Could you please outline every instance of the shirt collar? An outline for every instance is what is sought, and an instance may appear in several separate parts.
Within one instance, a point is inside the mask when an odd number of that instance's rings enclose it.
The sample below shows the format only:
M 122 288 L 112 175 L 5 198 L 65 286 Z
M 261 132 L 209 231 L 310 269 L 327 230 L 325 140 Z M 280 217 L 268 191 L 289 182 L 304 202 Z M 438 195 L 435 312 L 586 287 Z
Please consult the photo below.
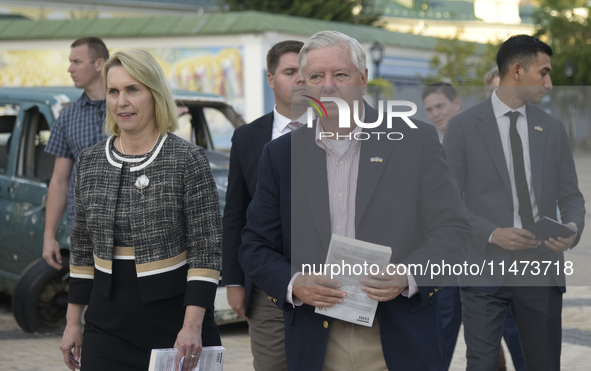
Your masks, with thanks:
M 503 117 L 507 112 L 512 111 L 518 111 L 525 118 L 527 118 L 526 113 L 526 106 L 525 104 L 515 110 L 510 107 L 500 100 L 497 94 L 497 89 L 491 95 L 491 101 L 493 109 L 494 114 L 497 119 Z
M 287 127 L 287 126 L 291 121 L 290 119 L 284 116 L 278 112 L 276 106 L 275 106 L 273 110 L 273 125 L 276 126 L 280 133 L 281 132 Z
M 326 150 L 327 146 L 327 142 L 328 143 L 333 140 L 325 137 L 320 138 L 320 137 L 319 133 L 324 130 L 320 121 L 317 120 L 317 124 L 315 128 L 316 133 L 315 136 L 315 141 L 317 145 Z M 356 126 L 351 132 L 351 136 L 353 136 L 357 133 L 361 132 L 362 128 L 361 127 L 356 125 Z M 362 122 L 364 122 L 365 118 L 365 114 L 366 110 L 364 109 L 361 115 L 360 120 Z M 350 141 L 349 139 L 345 139 L 344 141 Z M 356 142 L 360 142 L 357 139 Z
M 273 110 L 273 125 L 277 128 L 279 132 L 283 132 L 286 128 L 293 120 L 290 118 L 286 117 L 278 112 L 276 106 L 275 106 Z M 303 115 L 299 117 L 296 121 L 297 121 L 303 124 L 307 124 L 306 112 Z

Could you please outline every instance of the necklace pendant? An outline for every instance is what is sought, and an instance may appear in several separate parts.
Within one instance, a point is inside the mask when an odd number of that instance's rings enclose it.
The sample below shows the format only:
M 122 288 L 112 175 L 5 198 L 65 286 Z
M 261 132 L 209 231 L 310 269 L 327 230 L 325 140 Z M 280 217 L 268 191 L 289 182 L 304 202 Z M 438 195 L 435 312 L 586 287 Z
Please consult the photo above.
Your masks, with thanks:
M 136 179 L 135 186 L 137 189 L 141 190 L 149 186 L 149 179 L 146 175 L 142 175 Z

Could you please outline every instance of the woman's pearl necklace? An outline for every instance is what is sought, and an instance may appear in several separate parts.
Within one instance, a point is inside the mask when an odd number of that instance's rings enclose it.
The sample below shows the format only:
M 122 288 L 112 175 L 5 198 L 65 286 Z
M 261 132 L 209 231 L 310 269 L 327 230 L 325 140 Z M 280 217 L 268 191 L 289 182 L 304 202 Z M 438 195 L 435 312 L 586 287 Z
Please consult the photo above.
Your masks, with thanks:
M 119 136 L 120 142 L 120 146 L 123 154 L 127 155 L 125 151 L 123 145 L 122 138 L 123 137 Z M 154 149 L 160 138 L 160 135 L 158 135 L 158 136 L 152 147 L 147 153 L 151 152 Z

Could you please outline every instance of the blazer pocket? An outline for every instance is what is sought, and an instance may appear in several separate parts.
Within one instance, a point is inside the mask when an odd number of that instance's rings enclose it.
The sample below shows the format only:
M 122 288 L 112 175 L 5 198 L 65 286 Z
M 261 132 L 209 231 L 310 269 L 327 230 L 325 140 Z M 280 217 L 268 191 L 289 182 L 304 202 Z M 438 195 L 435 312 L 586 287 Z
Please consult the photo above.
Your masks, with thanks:
M 438 302 L 438 298 L 434 296 L 438 294 L 436 293 L 428 299 L 424 304 L 420 292 L 414 295 L 413 297 L 409 298 L 404 298 L 407 309 L 410 313 L 415 313 L 424 310 L 431 309 Z M 420 287 L 419 290 L 433 290 L 433 288 L 424 287 Z

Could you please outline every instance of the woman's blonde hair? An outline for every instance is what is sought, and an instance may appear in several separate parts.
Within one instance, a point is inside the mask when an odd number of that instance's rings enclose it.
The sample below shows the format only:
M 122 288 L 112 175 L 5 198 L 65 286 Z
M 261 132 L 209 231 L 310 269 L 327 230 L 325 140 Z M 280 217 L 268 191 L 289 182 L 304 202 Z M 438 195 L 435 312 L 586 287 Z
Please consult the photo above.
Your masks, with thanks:
M 162 69 L 154 57 L 146 51 L 137 49 L 132 50 L 120 51 L 114 53 L 104 65 L 102 72 L 105 87 L 107 87 L 107 75 L 110 68 L 114 66 L 121 66 L 128 72 L 131 77 L 148 87 L 154 98 L 156 124 L 162 136 L 169 131 L 174 132 L 178 126 L 178 113 L 176 105 L 171 92 L 168 86 Z M 118 136 L 120 135 L 120 130 L 110 110 L 107 110 L 105 126 L 106 132 Z

